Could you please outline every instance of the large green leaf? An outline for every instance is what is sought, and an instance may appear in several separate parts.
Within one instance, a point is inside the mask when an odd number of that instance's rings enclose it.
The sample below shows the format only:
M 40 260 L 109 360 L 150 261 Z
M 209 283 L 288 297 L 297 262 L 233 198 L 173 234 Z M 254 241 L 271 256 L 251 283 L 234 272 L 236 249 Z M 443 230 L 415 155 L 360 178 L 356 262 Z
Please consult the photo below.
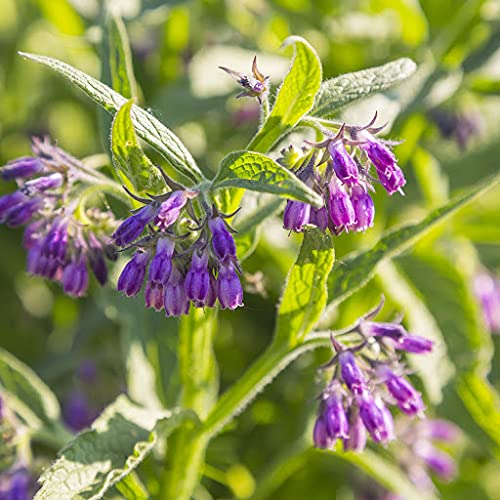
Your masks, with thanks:
M 152 115 L 137 105 L 133 105 L 131 109 L 131 118 L 138 135 L 162 154 L 165 159 L 177 170 L 182 174 L 193 181 L 197 182 L 203 179 L 203 175 L 189 152 L 176 135 Z M 20 52 L 21 56 L 49 67 L 66 78 L 74 85 L 79 88 L 91 99 L 112 114 L 116 112 L 126 103 L 127 99 L 101 82 L 79 70 L 61 61 L 49 57 Z
M 60 418 L 60 410 L 59 403 L 49 387 L 39 378 L 33 370 L 17 359 L 4 349 L 0 348 L 0 389 L 7 405 L 13 410 L 25 421 L 27 425 L 33 429 L 39 429 L 44 424 L 51 425 Z
M 59 452 L 59 457 L 53 465 L 43 473 L 40 479 L 42 486 L 34 498 L 40 500 L 47 500 L 56 498 L 77 499 L 101 499 L 109 488 L 123 479 L 141 463 L 152 450 L 160 436 L 166 436 L 184 421 L 195 419 L 194 413 L 183 411 L 154 411 L 140 407 L 130 402 L 125 396 L 121 395 L 103 413 L 94 423 L 91 429 L 78 435 Z
M 399 83 L 413 74 L 416 69 L 416 65 L 411 59 L 405 58 L 401 58 L 386 64 L 351 73 L 342 75 L 323 82 L 317 95 L 315 103 L 311 113 L 313 116 L 326 118 L 332 115 L 343 107 L 357 100 L 375 93 L 383 91 Z
M 250 190 L 276 194 L 286 198 L 310 203 L 317 206 L 321 206 L 323 202 L 322 198 L 287 169 L 265 155 L 248 151 L 232 152 L 222 160 L 218 173 L 213 182 L 213 189 L 228 188 L 244 188 Z
M 154 194 L 158 194 L 165 186 L 159 171 L 151 162 L 144 153 L 137 139 L 130 113 L 134 100 L 130 98 L 118 111 L 113 120 L 111 131 L 111 147 L 113 164 L 120 176 L 126 178 L 138 192 L 146 190 Z
M 337 267 L 330 275 L 328 281 L 329 307 L 335 307 L 367 283 L 373 276 L 377 265 L 384 260 L 398 255 L 428 233 L 431 229 L 451 215 L 467 203 L 477 198 L 498 183 L 500 179 L 500 173 L 481 181 L 464 193 L 458 196 L 448 203 L 432 212 L 420 222 L 407 225 L 389 232 L 371 249 L 365 252 L 352 254 L 345 258 L 342 266 Z
M 289 71 L 284 80 L 279 90 L 272 110 L 262 127 L 249 144 L 248 149 L 264 153 L 271 149 L 275 143 L 295 126 L 300 119 L 312 108 L 316 94 L 320 87 L 322 76 L 321 63 L 317 54 L 310 44 L 302 38 L 297 36 L 293 36 L 285 39 L 284 46 L 295 44 L 295 56 Z
M 334 262 L 334 250 L 332 238 L 321 230 L 314 228 L 306 231 L 297 261 L 292 268 L 289 273 L 279 308 L 275 336 L 275 342 L 279 345 L 283 344 L 293 346 L 302 341 L 305 335 L 311 331 L 319 319 L 325 307 L 327 298 L 326 281 Z

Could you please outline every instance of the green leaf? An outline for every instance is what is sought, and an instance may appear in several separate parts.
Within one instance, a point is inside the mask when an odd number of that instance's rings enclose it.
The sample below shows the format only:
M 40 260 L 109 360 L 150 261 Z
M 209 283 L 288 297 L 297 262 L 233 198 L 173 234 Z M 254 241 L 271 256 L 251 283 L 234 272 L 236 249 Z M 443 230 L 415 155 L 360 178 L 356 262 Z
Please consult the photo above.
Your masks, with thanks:
M 155 412 L 150 409 L 145 409 L 132 403 L 121 394 L 102 414 L 94 423 L 91 429 L 79 434 L 58 453 L 59 457 L 53 465 L 43 473 L 40 479 L 42 486 L 34 498 L 38 500 L 46 500 L 56 498 L 79 499 L 100 499 L 110 487 L 122 480 L 140 464 L 152 450 L 161 436 L 166 436 L 184 421 L 195 419 L 194 413 L 182 410 Z
M 160 172 L 151 162 L 144 153 L 137 139 L 130 113 L 132 108 L 134 99 L 129 99 L 118 111 L 113 120 L 111 131 L 111 147 L 113 164 L 122 179 L 124 178 L 128 180 L 136 191 L 140 192 L 146 190 L 155 194 L 159 193 L 164 186 Z
M 316 94 L 320 88 L 322 77 L 321 61 L 313 48 L 307 41 L 300 37 L 293 36 L 286 39 L 282 46 L 295 45 L 295 56 L 289 71 L 284 80 L 278 92 L 273 108 L 266 121 L 248 146 L 249 150 L 265 153 L 282 137 L 293 128 L 304 115 L 311 110 Z
M 428 233 L 434 227 L 457 211 L 461 207 L 479 197 L 500 181 L 500 173 L 483 180 L 463 194 L 456 197 L 448 203 L 432 212 L 420 222 L 402 227 L 389 232 L 370 250 L 365 252 L 352 254 L 345 258 L 342 266 L 337 267 L 335 271 L 330 274 L 328 281 L 328 293 L 330 302 L 327 308 L 332 308 L 337 306 L 362 287 L 373 277 L 376 267 L 382 261 L 396 256 L 402 252 Z
M 334 262 L 334 250 L 332 238 L 321 230 L 314 228 L 306 231 L 297 261 L 289 273 L 279 308 L 275 336 L 275 340 L 278 345 L 283 344 L 293 346 L 302 341 L 305 335 L 311 331 L 319 319 L 325 307 L 327 298 L 326 281 Z
M 153 147 L 177 170 L 186 177 L 195 182 L 205 179 L 190 153 L 175 134 L 149 113 L 137 105 L 133 105 L 131 111 L 131 118 L 137 133 L 141 138 Z M 74 85 L 79 88 L 91 99 L 112 114 L 118 111 L 128 100 L 101 82 L 79 70 L 59 60 L 43 56 L 20 52 L 21 56 L 49 67 L 66 78 Z
M 327 118 L 343 107 L 357 100 L 375 93 L 381 92 L 401 82 L 413 74 L 416 69 L 416 65 L 411 59 L 405 58 L 401 58 L 386 64 L 351 73 L 342 75 L 323 82 L 317 95 L 314 107 L 311 112 L 312 116 Z
M 128 38 L 125 26 L 122 19 L 118 15 L 110 14 L 107 21 L 109 52 L 109 62 L 112 81 L 112 88 L 126 98 L 137 97 L 137 88 L 133 70 L 132 59 Z
M 261 192 L 276 194 L 286 198 L 310 203 L 319 207 L 323 202 L 322 198 L 287 169 L 265 155 L 248 151 L 232 152 L 223 159 L 216 177 L 213 182 L 213 189 L 236 187 Z
M 12 409 L 25 421 L 27 425 L 33 429 L 40 429 L 44 423 L 50 425 L 60 418 L 60 410 L 59 403 L 49 387 L 41 380 L 33 370 L 13 356 L 4 349 L 0 348 L 0 389 L 7 405 Z

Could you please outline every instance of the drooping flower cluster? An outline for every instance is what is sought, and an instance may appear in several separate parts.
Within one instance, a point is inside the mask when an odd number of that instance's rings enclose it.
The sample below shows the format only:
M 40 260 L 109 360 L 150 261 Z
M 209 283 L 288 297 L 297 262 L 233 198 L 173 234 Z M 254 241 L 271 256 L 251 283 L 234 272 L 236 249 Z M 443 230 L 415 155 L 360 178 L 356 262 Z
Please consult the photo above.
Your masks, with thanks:
M 405 377 L 405 368 L 400 359 L 399 352 L 408 352 L 422 354 L 430 352 L 432 348 L 432 342 L 424 337 L 409 334 L 400 323 L 382 323 L 371 320 L 380 310 L 382 305 L 361 318 L 354 328 L 344 334 L 359 336 L 360 342 L 349 347 L 332 337 L 332 343 L 336 353 L 332 359 L 324 368 L 333 368 L 333 375 L 330 382 L 320 396 L 319 413 L 314 426 L 313 437 L 315 446 L 321 448 L 331 448 L 338 439 L 342 440 L 344 450 L 362 451 L 365 446 L 368 433 L 376 443 L 385 444 L 394 439 L 394 426 L 392 414 L 387 405 L 397 406 L 401 412 L 409 416 L 422 416 L 425 407 L 420 394 Z
M 318 209 L 304 202 L 289 200 L 284 211 L 284 228 L 293 231 L 300 232 L 306 224 L 313 224 L 324 230 L 328 229 L 335 234 L 339 234 L 343 231 L 364 231 L 373 226 L 375 209 L 370 192 L 374 190 L 373 183 L 380 183 L 391 196 L 397 191 L 401 192 L 406 180 L 388 143 L 373 136 L 381 129 L 372 127 L 376 117 L 365 127 L 359 127 L 343 125 L 335 136 L 328 130 L 324 129 L 327 139 L 319 143 L 308 143 L 314 150 L 305 147 L 301 150 L 291 147 L 282 151 L 282 157 L 277 161 L 292 170 L 304 183 L 320 194 L 324 201 L 324 205 Z M 378 180 L 371 175 L 370 168 L 373 164 Z M 320 156 L 318 150 L 323 152 Z
M 14 192 L 0 197 L 0 222 L 10 227 L 26 226 L 22 243 L 28 252 L 27 261 L 27 269 L 29 273 L 41 276 L 61 283 L 65 292 L 69 295 L 79 297 L 85 294 L 89 284 L 89 267 L 99 283 L 104 284 L 107 280 L 107 270 L 106 259 L 115 259 L 113 247 L 109 245 L 107 236 L 115 224 L 113 216 L 110 212 L 94 208 L 86 210 L 78 203 L 79 198 L 78 193 L 87 186 L 89 181 L 97 181 L 92 171 L 88 171 L 83 164 L 46 140 L 33 139 L 33 156 L 20 158 L 9 163 L 0 170 L 0 175 L 5 181 L 13 180 L 17 181 L 18 189 Z
M 200 193 L 186 189 L 172 181 L 164 174 L 164 178 L 173 190 L 167 194 L 139 200 L 145 205 L 137 210 L 118 227 L 112 236 L 116 244 L 121 247 L 133 246 L 137 249 L 119 277 L 117 289 L 129 297 L 137 295 L 146 281 L 144 294 L 146 306 L 157 311 L 164 309 L 167 316 L 177 316 L 188 313 L 191 302 L 196 307 L 213 307 L 218 299 L 222 309 L 234 309 L 242 305 L 243 293 L 238 273 L 239 267 L 236 255 L 236 246 L 229 227 L 220 213 L 202 203 L 206 215 L 203 221 L 199 221 L 191 203 Z M 185 234 L 180 234 L 180 228 L 188 229 Z M 140 238 L 147 228 L 148 234 Z
M 493 275 L 487 272 L 481 272 L 475 276 L 473 285 L 474 289 L 474 293 L 481 307 L 485 323 L 490 332 L 495 333 L 500 333 L 500 280 Z

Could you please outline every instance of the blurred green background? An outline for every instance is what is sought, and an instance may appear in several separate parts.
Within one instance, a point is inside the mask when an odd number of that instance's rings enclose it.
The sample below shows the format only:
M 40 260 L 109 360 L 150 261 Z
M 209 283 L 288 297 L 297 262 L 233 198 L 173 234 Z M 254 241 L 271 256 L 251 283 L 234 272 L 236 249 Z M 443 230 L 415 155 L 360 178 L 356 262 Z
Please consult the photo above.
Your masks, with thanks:
M 196 0 L 190 1 L 116 0 L 129 34 L 142 104 L 180 136 L 205 171 L 214 171 L 220 159 L 231 150 L 243 149 L 259 123 L 256 100 L 234 99 L 238 89 L 217 65 L 249 72 L 253 54 L 258 54 L 260 68 L 277 85 L 287 70 L 289 53 L 280 52 L 280 44 L 288 35 L 302 35 L 315 47 L 321 58 L 326 78 L 380 64 L 399 57 L 412 57 L 420 67 L 410 81 L 391 91 L 361 101 L 343 114 L 350 123 L 365 124 L 377 109 L 391 139 L 405 141 L 395 149 L 408 180 L 405 197 L 376 196 L 376 226 L 365 234 L 344 234 L 336 239 L 337 267 L 350 250 L 371 247 L 388 227 L 418 219 L 468 185 L 498 170 L 500 151 L 498 119 L 500 108 L 500 2 L 481 0 L 271 0 Z M 81 394 L 95 413 L 125 389 L 130 374 L 120 353 L 131 327 L 122 327 L 122 319 L 131 310 L 139 325 L 133 333 L 154 345 L 148 353 L 165 383 L 168 403 L 175 400 L 175 322 L 143 309 L 141 301 L 121 298 L 111 290 L 92 290 L 86 299 L 75 301 L 63 295 L 57 286 L 24 274 L 25 255 L 21 245 L 21 232 L 0 227 L 0 344 L 35 369 L 67 405 L 75 394 Z M 52 72 L 20 58 L 19 50 L 56 57 L 104 81 L 109 73 L 102 33 L 103 5 L 97 0 L 0 0 L 0 164 L 30 152 L 30 137 L 48 135 L 77 158 L 106 153 L 109 121 L 88 99 Z M 273 485 L 269 498 L 288 499 L 374 498 L 377 494 L 366 476 L 343 459 L 295 449 L 316 408 L 315 368 L 325 355 L 305 355 L 271 385 L 233 425 L 210 445 L 204 484 L 215 498 L 244 497 L 254 493 L 256 481 L 266 476 L 275 458 L 282 455 L 283 480 Z M 375 279 L 343 305 L 334 319 L 334 327 L 345 326 L 373 305 L 383 291 L 388 298 L 387 317 L 412 307 L 417 299 L 425 304 L 443 335 L 457 336 L 456 351 L 471 349 L 461 339 L 470 280 L 482 265 L 493 271 L 500 266 L 500 189 L 495 190 L 465 209 L 393 264 L 384 266 Z M 276 304 L 287 272 L 296 254 L 300 237 L 288 237 L 278 218 L 267 225 L 256 251 L 244 265 L 247 276 L 246 308 L 222 315 L 216 345 L 222 388 L 234 381 L 268 342 L 273 329 Z M 439 486 L 443 498 L 499 498 L 498 445 L 489 448 L 482 430 L 472 425 L 461 404 L 438 392 L 436 413 L 458 421 L 468 435 L 454 452 L 460 462 L 460 478 L 453 484 Z M 485 353 L 484 370 L 493 386 L 500 389 L 500 362 L 488 361 L 499 337 L 491 338 L 478 318 L 477 327 Z M 96 382 L 85 382 L 81 367 L 90 360 L 96 366 Z M 443 358 L 434 363 L 443 370 L 439 377 L 452 377 Z M 427 325 L 413 316 L 409 313 L 410 326 Z M 13 189 L 11 185 L 1 184 L 1 195 Z M 45 458 L 37 458 L 36 468 L 46 464 Z M 287 139 L 300 145 L 301 135 Z M 480 312 L 472 305 L 476 320 Z

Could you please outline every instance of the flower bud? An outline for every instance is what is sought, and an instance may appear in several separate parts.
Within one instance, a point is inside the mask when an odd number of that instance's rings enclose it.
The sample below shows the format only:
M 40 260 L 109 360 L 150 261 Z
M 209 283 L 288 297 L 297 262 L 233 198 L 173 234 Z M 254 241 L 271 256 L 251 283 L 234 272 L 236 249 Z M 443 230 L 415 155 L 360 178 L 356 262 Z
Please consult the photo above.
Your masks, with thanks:
M 162 202 L 156 218 L 156 223 L 159 228 L 164 231 L 178 219 L 183 208 L 186 204 L 188 197 L 186 191 L 173 191 L 168 199 Z
M 351 199 L 343 187 L 338 184 L 338 181 L 332 180 L 329 184 L 328 189 L 329 193 L 328 200 L 328 207 L 330 218 L 336 227 L 348 227 L 355 223 L 356 218 Z
M 388 193 L 390 195 L 399 190 L 406 184 L 406 180 L 402 171 L 397 165 L 395 165 L 383 171 L 377 170 L 377 173 L 380 181 Z
M 356 163 L 349 153 L 347 151 L 342 140 L 331 141 L 328 146 L 328 150 L 331 156 L 334 170 L 339 180 L 344 184 L 349 185 L 353 185 L 358 183 L 358 168 Z
M 416 335 L 407 334 L 401 337 L 396 344 L 396 348 L 411 353 L 419 354 L 423 354 L 431 352 L 433 345 L 433 341 L 429 339 Z
M 352 186 L 351 200 L 355 216 L 355 222 L 351 227 L 357 231 L 364 231 L 373 226 L 375 210 L 373 201 L 370 195 L 365 191 L 363 187 L 359 185 Z
M 459 429 L 449 421 L 441 419 L 426 419 L 420 423 L 419 430 L 421 431 L 422 435 L 429 439 L 434 440 L 451 443 L 457 440 L 459 435 Z
M 194 301 L 204 301 L 208 294 L 210 285 L 210 277 L 208 269 L 208 253 L 204 250 L 200 256 L 196 250 L 193 252 L 191 266 L 186 275 L 185 282 L 185 288 L 187 299 Z
M 343 439 L 344 451 L 350 451 L 359 452 L 363 451 L 366 445 L 367 436 L 366 435 L 366 430 L 359 414 L 359 409 L 355 406 L 351 406 L 349 413 L 348 424 L 349 422 L 349 437 Z
M 135 253 L 131 260 L 125 266 L 118 280 L 117 289 L 118 291 L 122 291 L 128 296 L 136 296 L 142 287 L 145 275 L 147 265 L 151 256 L 150 252 L 145 252 L 138 250 Z
M 223 262 L 220 267 L 217 283 L 218 284 L 217 295 L 222 309 L 230 309 L 232 310 L 243 305 L 243 292 L 239 278 L 231 262 Z
M 0 197 L 0 223 L 4 223 L 8 212 L 13 208 L 24 203 L 28 201 L 29 199 L 25 194 L 20 191 L 16 191 Z
M 151 223 L 158 213 L 158 208 L 155 203 L 151 203 L 146 205 L 140 209 L 133 215 L 124 220 L 113 234 L 112 237 L 117 245 L 121 247 L 129 245 L 137 239 L 144 230 L 147 224 Z
M 396 401 L 398 406 L 403 413 L 412 416 L 421 413 L 424 409 L 424 405 L 420 395 L 414 388 L 405 378 L 395 375 L 391 370 L 384 366 L 380 366 L 378 372 L 378 373 L 383 379 L 388 390 Z
M 377 139 L 367 131 L 363 131 L 362 135 L 365 140 L 361 147 L 366 153 L 368 157 L 375 167 L 377 171 L 385 172 L 386 170 L 391 168 L 396 165 L 396 159 L 392 151 L 387 146 Z
M 43 207 L 43 201 L 41 198 L 35 197 L 23 203 L 18 204 L 14 206 L 7 211 L 5 215 L 5 219 L 7 226 L 12 227 L 16 227 L 25 224 L 30 221 L 33 216 Z
M 55 173 L 50 175 L 40 177 L 26 182 L 22 189 L 28 196 L 33 196 L 38 193 L 42 193 L 43 192 L 51 189 L 55 189 L 59 187 L 63 184 L 63 176 L 59 173 Z
M 301 231 L 304 225 L 309 223 L 311 210 L 311 205 L 301 202 L 296 201 L 288 200 L 284 212 L 284 228 L 288 230 L 292 230 L 297 232 Z
M 147 308 L 153 308 L 157 311 L 163 310 L 164 306 L 164 286 L 159 282 L 155 282 L 148 280 L 146 283 L 144 295 L 145 297 L 145 303 Z
M 416 454 L 425 461 L 426 465 L 443 481 L 449 481 L 456 477 L 457 472 L 455 463 L 451 457 L 446 453 L 439 450 L 428 443 L 423 442 L 414 447 Z
M 324 232 L 328 226 L 328 212 L 325 206 L 318 209 L 312 207 L 311 210 L 309 223 L 315 225 Z
M 347 350 L 339 353 L 338 358 L 342 379 L 349 389 L 353 394 L 360 395 L 364 393 L 366 389 L 366 383 L 364 375 L 362 371 L 357 364 L 355 360 L 355 357 L 351 351 Z
M 392 439 L 393 439 L 393 421 L 389 411 L 385 405 L 380 399 L 374 400 L 370 396 L 366 395 L 360 399 L 360 416 L 364 425 L 374 441 L 378 443 L 385 443 Z
M 80 256 L 70 261 L 63 269 L 62 282 L 64 292 L 69 295 L 75 297 L 81 297 L 86 293 L 88 286 L 88 273 L 85 256 L 81 255 Z
M 387 323 L 381 322 L 363 321 L 360 326 L 360 330 L 365 337 L 387 337 L 396 341 L 408 334 L 405 329 L 400 323 Z
M 186 296 L 183 276 L 175 266 L 172 267 L 169 279 L 165 287 L 164 300 L 164 304 L 165 312 L 167 317 L 174 316 L 178 316 L 188 313 L 190 303 Z
M 89 251 L 88 253 L 89 263 L 94 275 L 99 283 L 102 287 L 107 281 L 108 273 L 105 257 L 105 252 L 101 243 L 97 238 L 94 233 L 90 231 L 88 235 L 89 245 Z
M 39 173 L 43 170 L 44 166 L 41 160 L 35 157 L 22 157 L 9 163 L 0 169 L 0 175 L 3 180 L 10 180 L 20 178 L 25 178 L 30 177 Z
M 313 430 L 313 438 L 314 444 L 316 448 L 325 449 L 330 447 L 332 443 L 328 435 L 326 427 L 326 423 L 324 417 L 321 415 L 317 417 Z
M 216 217 L 208 220 L 208 225 L 212 235 L 212 245 L 214 252 L 218 259 L 222 261 L 229 257 L 231 259 L 236 257 L 236 247 L 233 236 L 231 234 L 228 230 L 225 223 L 221 217 Z
M 164 285 L 166 284 L 169 278 L 172 267 L 172 258 L 175 247 L 175 243 L 170 237 L 160 237 L 157 242 L 156 247 L 156 251 L 151 263 L 149 270 L 148 280 L 154 282 Z
M 334 439 L 339 438 L 348 438 L 349 432 L 349 426 L 344 408 L 342 402 L 342 398 L 336 395 L 331 395 L 326 400 L 323 415 L 326 425 L 327 432 L 330 438 Z

